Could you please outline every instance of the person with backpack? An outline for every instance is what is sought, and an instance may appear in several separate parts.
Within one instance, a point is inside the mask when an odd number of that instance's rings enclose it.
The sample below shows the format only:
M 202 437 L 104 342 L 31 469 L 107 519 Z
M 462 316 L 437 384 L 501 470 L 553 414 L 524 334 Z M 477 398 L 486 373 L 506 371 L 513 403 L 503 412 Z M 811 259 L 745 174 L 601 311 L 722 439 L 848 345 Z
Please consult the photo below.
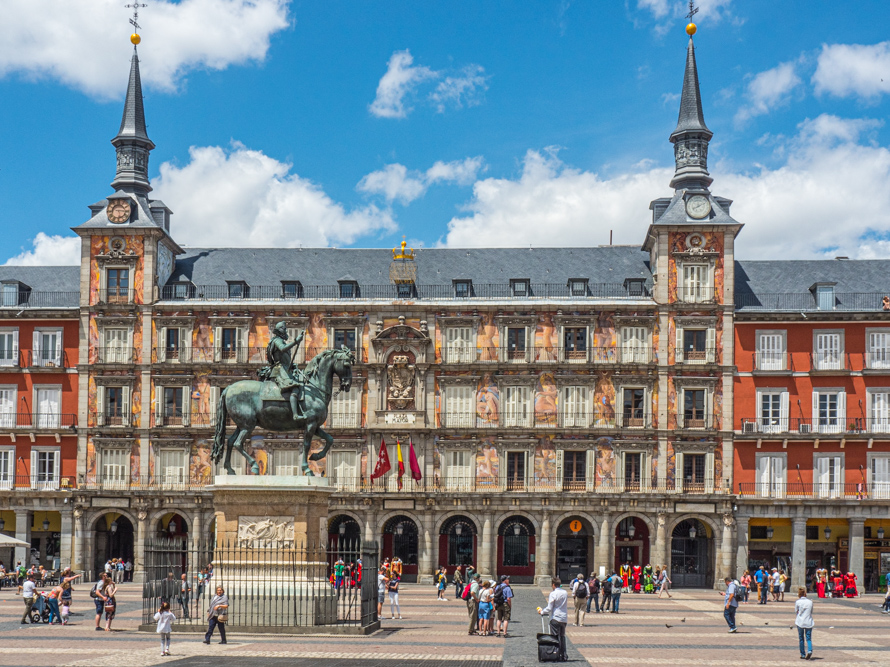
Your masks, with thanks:
M 613 571 L 612 575 L 607 576 L 604 580 L 601 587 L 602 596 L 601 609 L 603 613 L 610 611 L 612 590 L 612 578 L 615 574 Z
M 507 637 L 508 626 L 511 619 L 512 601 L 514 596 L 510 583 L 509 575 L 501 575 L 499 585 L 495 588 L 494 597 L 494 601 L 496 612 L 496 636 L 502 636 Z
M 592 601 L 595 605 L 596 614 L 600 612 L 600 604 L 599 600 L 600 588 L 600 582 L 594 573 L 591 573 L 588 582 L 589 595 L 588 596 L 586 606 L 586 613 L 590 613 Z
M 583 573 L 579 573 L 571 588 L 574 602 L 574 609 L 575 613 L 573 626 L 583 627 L 583 622 L 585 615 L 585 610 L 589 594 L 589 589 Z
M 472 635 L 475 633 L 478 621 L 478 604 L 481 576 L 475 573 L 473 577 L 468 583 L 463 593 L 462 598 L 466 601 L 469 621 L 468 631 L 468 635 Z
M 619 613 L 619 609 L 620 599 L 623 588 L 623 579 L 618 574 L 614 574 L 612 578 L 612 608 L 611 613 Z

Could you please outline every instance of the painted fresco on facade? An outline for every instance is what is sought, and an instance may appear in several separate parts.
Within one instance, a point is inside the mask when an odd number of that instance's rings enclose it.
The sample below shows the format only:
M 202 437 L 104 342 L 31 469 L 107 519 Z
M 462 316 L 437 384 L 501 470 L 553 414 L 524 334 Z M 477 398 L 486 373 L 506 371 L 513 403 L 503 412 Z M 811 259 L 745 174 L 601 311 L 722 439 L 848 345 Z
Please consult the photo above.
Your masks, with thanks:
M 616 482 L 616 459 L 612 445 L 613 439 L 608 437 L 597 438 L 596 450 L 595 484 L 598 486 L 614 486 Z
M 485 374 L 482 379 L 480 388 L 477 393 L 476 406 L 477 419 L 484 423 L 497 425 L 499 422 L 499 388 L 496 380 L 492 374 Z
M 534 341 L 537 361 L 552 362 L 557 360 L 559 344 L 558 335 L 558 329 L 553 320 L 553 316 L 549 314 L 544 314 L 539 317 L 538 322 L 535 328 Z
M 205 438 L 198 438 L 191 443 L 189 456 L 190 460 L 189 473 L 190 481 L 195 484 L 211 484 L 213 475 L 213 467 L 211 456 L 213 441 Z
M 606 348 L 615 348 L 617 345 L 617 337 L 614 322 L 614 313 L 608 312 L 600 311 L 597 318 L 592 337 L 591 345 L 595 351 Z
M 673 488 L 676 478 L 676 454 L 673 441 L 668 441 L 666 445 L 666 458 L 667 460 L 665 474 L 665 482 L 668 488 Z
M 594 394 L 595 400 L 594 425 L 600 427 L 607 427 L 615 424 L 616 410 L 616 394 L 611 371 L 603 371 L 597 377 Z
M 479 325 L 477 332 L 477 339 L 478 359 L 481 361 L 498 361 L 498 356 L 499 334 L 497 325 L 494 319 L 494 314 L 488 312 L 481 314 Z
M 499 460 L 497 448 L 492 438 L 486 438 L 481 441 L 476 453 L 476 482 L 477 486 L 488 487 L 495 487 L 498 485 L 499 473 Z
M 535 386 L 534 405 L 534 418 L 536 426 L 557 426 L 557 412 L 558 392 L 553 373 L 544 373 L 539 376 Z
M 97 459 L 94 441 L 92 436 L 87 438 L 86 447 L 86 457 L 84 475 L 85 482 L 90 483 L 95 483 L 97 480 Z
M 136 442 L 131 443 L 130 458 L 130 476 L 131 482 L 138 483 L 141 473 L 140 445 Z
M 551 435 L 539 437 L 535 445 L 534 456 L 534 477 L 535 483 L 545 485 L 552 485 L 557 476 L 556 451 Z

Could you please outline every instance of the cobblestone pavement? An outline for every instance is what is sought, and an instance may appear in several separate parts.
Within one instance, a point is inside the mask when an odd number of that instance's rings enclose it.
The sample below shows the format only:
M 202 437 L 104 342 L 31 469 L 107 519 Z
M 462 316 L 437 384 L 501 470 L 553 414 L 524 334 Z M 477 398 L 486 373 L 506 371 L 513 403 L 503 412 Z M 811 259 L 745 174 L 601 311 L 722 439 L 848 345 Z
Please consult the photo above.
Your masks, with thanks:
M 517 601 L 509 638 L 468 637 L 466 608 L 463 601 L 436 602 L 433 586 L 402 585 L 402 620 L 383 619 L 383 630 L 371 636 L 245 636 L 231 629 L 227 646 L 202 644 L 200 634 L 174 631 L 170 657 L 161 657 L 156 634 L 136 631 L 141 615 L 140 586 L 124 585 L 118 595 L 120 610 L 111 633 L 95 632 L 93 608 L 86 583 L 76 587 L 72 620 L 68 626 L 19 625 L 24 606 L 14 590 L 0 590 L 0 666 L 141 666 L 171 664 L 178 667 L 288 665 L 305 667 L 528 667 L 537 664 L 535 634 L 542 629 L 534 608 L 544 603 L 546 592 L 533 587 L 516 587 Z M 800 664 L 791 594 L 784 603 L 742 605 L 738 613 L 739 632 L 730 636 L 723 618 L 721 598 L 715 591 L 676 591 L 672 600 L 643 595 L 622 595 L 620 614 L 590 614 L 583 627 L 568 627 L 570 659 L 576 664 L 606 665 L 719 666 L 773 667 Z M 824 665 L 887 665 L 890 654 L 890 616 L 879 613 L 880 596 L 873 595 L 853 600 L 815 600 L 814 657 Z

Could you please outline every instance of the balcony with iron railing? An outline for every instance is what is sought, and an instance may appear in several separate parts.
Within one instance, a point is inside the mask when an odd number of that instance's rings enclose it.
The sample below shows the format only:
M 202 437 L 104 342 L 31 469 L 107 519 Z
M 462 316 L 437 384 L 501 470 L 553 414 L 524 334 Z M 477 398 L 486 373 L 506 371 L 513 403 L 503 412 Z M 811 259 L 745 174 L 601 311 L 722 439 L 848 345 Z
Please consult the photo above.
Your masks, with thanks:
M 772 482 L 738 483 L 738 497 L 746 499 L 805 499 L 846 500 L 890 500 L 890 482 L 854 483 L 844 483 L 831 481 L 821 482 L 790 482 L 777 480 Z
M 885 349 L 881 350 L 867 352 L 863 354 L 861 367 L 864 372 L 882 373 L 886 373 L 890 374 L 890 349 Z
M 533 413 L 530 407 L 528 411 L 517 412 L 503 411 L 497 415 L 490 416 L 477 412 L 441 412 L 437 414 L 438 428 L 464 430 L 484 430 L 508 428 L 522 428 L 576 430 L 652 429 L 654 425 L 651 414 L 637 411 L 606 415 L 598 412 L 586 411 L 537 411 Z
M 154 363 L 169 365 L 202 364 L 265 365 L 267 360 L 265 347 L 243 346 L 232 347 L 196 346 L 181 346 L 177 347 L 157 346 L 152 349 L 152 358 Z M 296 364 L 303 365 L 322 352 L 331 348 L 325 347 L 299 348 L 295 357 Z M 365 359 L 364 353 L 356 353 L 356 363 L 362 363 Z
M 114 305 L 133 304 L 135 301 L 135 289 L 120 287 L 118 288 L 113 288 L 99 289 L 97 292 L 97 305 Z
M 30 309 L 34 308 L 59 309 L 78 308 L 80 299 L 80 293 L 76 291 L 12 291 L 1 290 L 0 295 L 0 309 Z
M 53 370 L 70 368 L 69 358 L 66 351 L 47 350 L 26 350 L 23 356 L 23 362 L 26 367 L 32 370 Z
M 441 350 L 443 364 L 473 364 L 478 363 L 505 364 L 545 363 L 588 364 L 654 364 L 654 351 L 649 346 L 597 347 L 590 348 L 586 346 L 568 347 L 547 347 L 543 348 L 529 347 L 523 350 L 509 349 L 501 347 L 474 347 L 470 345 L 444 345 Z
M 711 304 L 716 302 L 717 293 L 715 287 L 703 286 L 694 286 L 690 287 L 678 286 L 676 290 L 676 300 L 678 303 L 695 304 Z
M 735 310 L 740 311 L 807 312 L 819 311 L 828 312 L 879 312 L 888 310 L 882 302 L 887 292 L 869 293 L 835 293 L 831 295 L 817 295 L 812 292 L 788 293 L 757 293 L 737 291 L 735 295 Z
M 700 431 L 711 430 L 715 428 L 715 423 L 714 416 L 710 414 L 701 414 L 697 413 L 685 414 L 681 412 L 677 414 L 677 425 L 678 429 Z
M 810 354 L 810 372 L 848 372 L 851 370 L 850 355 L 846 353 L 836 352 L 817 351 Z
M 57 476 L 53 474 L 19 475 L 0 473 L 0 491 L 22 491 L 26 492 L 68 490 L 76 488 L 76 478 L 72 476 Z
M 890 433 L 890 415 L 882 417 L 869 418 L 857 417 L 853 418 L 829 417 L 805 418 L 780 418 L 776 417 L 742 418 L 740 434 L 785 434 L 806 436 L 827 434 L 852 435 L 885 434 Z
M 795 370 L 792 356 L 786 352 L 770 351 L 759 351 L 752 354 L 752 365 L 754 372 L 763 374 L 792 372 Z
M 676 355 L 676 363 L 686 365 L 699 365 L 714 364 L 716 361 L 716 349 L 713 347 L 706 347 L 701 349 L 686 349 L 679 351 Z
M 21 413 L 7 412 L 0 412 L 0 430 L 12 429 L 45 430 L 55 430 L 76 428 L 77 422 L 77 414 L 54 412 L 25 412 Z
M 298 289 L 287 290 L 281 284 L 260 286 L 249 285 L 239 286 L 238 291 L 232 291 L 229 285 L 193 285 L 176 284 L 163 286 L 160 291 L 161 301 L 265 301 L 284 302 L 324 300 L 352 301 L 384 300 L 389 301 L 405 299 L 405 292 L 396 284 L 374 285 L 359 285 L 347 292 L 342 291 L 340 285 L 299 285 Z M 440 301 L 515 300 L 519 301 L 540 300 L 650 300 L 650 286 L 645 283 L 587 283 L 583 290 L 573 289 L 567 284 L 531 283 L 525 293 L 517 293 L 509 283 L 497 284 L 473 284 L 467 292 L 457 292 L 453 284 L 441 285 L 415 284 L 409 298 L 413 301 Z
M 97 363 L 104 364 L 133 364 L 136 358 L 136 349 L 130 346 L 116 345 L 110 346 L 100 346 L 96 348 L 96 357 Z

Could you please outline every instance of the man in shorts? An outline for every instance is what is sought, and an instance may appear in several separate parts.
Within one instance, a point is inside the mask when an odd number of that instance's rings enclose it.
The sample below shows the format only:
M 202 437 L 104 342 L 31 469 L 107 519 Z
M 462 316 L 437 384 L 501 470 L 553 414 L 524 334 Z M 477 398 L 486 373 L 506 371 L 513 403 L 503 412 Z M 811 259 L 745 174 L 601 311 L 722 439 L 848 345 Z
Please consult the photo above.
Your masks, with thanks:
M 511 615 L 513 592 L 510 586 L 510 580 L 508 575 L 501 575 L 499 585 L 495 588 L 496 612 L 496 635 L 507 637 L 508 624 L 511 619 Z M 500 601 L 502 597 L 504 601 Z
M 389 579 L 386 575 L 386 567 L 381 567 L 379 571 L 377 579 L 378 585 L 378 603 L 377 607 L 378 613 L 378 619 L 382 617 L 382 609 L 386 593 L 387 586 Z

